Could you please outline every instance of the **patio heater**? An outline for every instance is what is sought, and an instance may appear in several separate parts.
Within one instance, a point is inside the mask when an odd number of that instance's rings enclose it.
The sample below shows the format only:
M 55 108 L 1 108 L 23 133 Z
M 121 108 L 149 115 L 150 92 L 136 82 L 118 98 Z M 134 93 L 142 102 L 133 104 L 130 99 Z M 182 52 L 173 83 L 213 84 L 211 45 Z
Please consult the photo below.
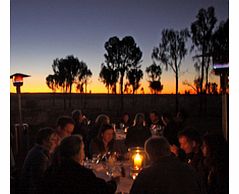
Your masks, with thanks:
M 16 88 L 16 92 L 18 97 L 18 101 L 19 119 L 19 124 L 15 125 L 15 134 L 16 148 L 16 152 L 17 154 L 20 149 L 21 151 L 22 143 L 22 139 L 23 125 L 22 118 L 21 101 L 21 89 L 20 89 L 23 84 L 23 78 L 28 77 L 30 77 L 30 75 L 28 75 L 20 73 L 16 73 L 12 75 L 11 74 L 10 79 L 12 79 L 13 84 Z

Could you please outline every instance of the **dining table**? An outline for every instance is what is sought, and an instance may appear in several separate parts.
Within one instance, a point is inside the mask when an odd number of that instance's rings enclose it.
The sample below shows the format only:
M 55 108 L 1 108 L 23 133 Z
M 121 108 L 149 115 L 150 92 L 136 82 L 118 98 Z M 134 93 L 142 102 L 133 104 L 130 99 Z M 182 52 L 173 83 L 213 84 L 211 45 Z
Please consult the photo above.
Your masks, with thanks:
M 116 180 L 117 186 L 116 194 L 129 194 L 131 187 L 133 183 L 133 179 L 134 178 L 130 177 L 130 162 L 126 160 L 127 161 L 118 161 L 112 162 L 106 161 L 108 162 L 91 163 L 89 164 L 88 162 L 88 168 L 92 169 L 92 170 L 98 178 L 101 178 L 105 180 L 106 181 L 108 181 L 112 179 Z

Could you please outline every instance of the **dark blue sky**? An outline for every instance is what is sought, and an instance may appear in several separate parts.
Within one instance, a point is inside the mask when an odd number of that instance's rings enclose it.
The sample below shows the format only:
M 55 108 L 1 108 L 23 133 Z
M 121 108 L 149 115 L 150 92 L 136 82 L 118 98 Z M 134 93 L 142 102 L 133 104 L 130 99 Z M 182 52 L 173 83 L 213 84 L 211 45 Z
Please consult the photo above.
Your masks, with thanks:
M 112 36 L 117 36 L 121 38 L 128 35 L 133 36 L 143 53 L 142 69 L 145 70 L 146 66 L 150 65 L 152 61 L 150 57 L 154 46 L 157 46 L 161 38 L 161 31 L 166 28 L 171 28 L 179 30 L 188 27 L 196 18 L 199 8 L 206 8 L 211 5 L 215 7 L 216 15 L 219 21 L 224 20 L 228 18 L 228 0 L 196 0 L 169 0 L 165 1 L 159 0 L 11 0 L 11 73 L 20 72 L 31 74 L 31 78 L 26 79 L 25 87 L 25 91 L 46 91 L 45 77 L 52 72 L 51 65 L 54 58 L 61 58 L 71 54 L 86 62 L 94 74 L 89 89 L 96 93 L 100 89 L 106 91 L 98 80 L 100 65 L 104 60 L 104 43 Z M 182 66 L 182 72 L 188 71 L 180 76 L 180 83 L 186 79 L 193 82 L 195 74 L 190 54 Z M 165 86 L 165 91 L 174 88 L 174 75 L 170 72 L 163 71 L 162 81 Z M 145 87 L 147 88 L 146 77 L 144 76 Z M 212 81 L 217 81 L 217 78 L 211 77 Z

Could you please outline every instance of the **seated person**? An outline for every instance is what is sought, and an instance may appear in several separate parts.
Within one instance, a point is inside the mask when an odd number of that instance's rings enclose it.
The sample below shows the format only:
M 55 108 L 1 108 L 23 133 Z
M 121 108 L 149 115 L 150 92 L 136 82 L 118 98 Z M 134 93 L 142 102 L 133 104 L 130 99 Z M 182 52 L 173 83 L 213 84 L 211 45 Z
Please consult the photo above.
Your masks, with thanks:
M 152 111 L 151 113 L 150 111 L 149 117 L 151 122 L 149 128 L 151 132 L 152 135 L 161 136 L 163 135 L 163 123 L 159 117 L 159 116 L 158 112 L 154 111 Z
M 135 117 L 133 126 L 129 128 L 127 133 L 125 143 L 128 148 L 133 147 L 138 147 L 136 146 L 143 147 L 145 142 L 151 135 L 150 130 L 145 127 L 145 123 L 144 114 L 140 113 L 137 113 Z
M 52 162 L 58 164 L 56 163 L 60 163 L 60 157 L 58 147 L 61 141 L 66 137 L 70 136 L 73 132 L 75 124 L 75 123 L 71 117 L 67 116 L 62 116 L 57 119 L 56 129 L 57 137 L 57 146 L 55 152 L 53 154 L 52 158 Z
M 116 189 L 116 185 L 115 181 L 106 182 L 102 179 L 96 177 L 96 176 L 91 170 L 84 167 L 83 163 L 85 155 L 84 152 L 84 144 L 81 135 L 73 135 L 63 139 L 59 147 L 61 158 L 61 166 L 51 166 L 47 171 L 45 175 L 44 181 L 41 188 L 40 193 L 49 194 L 59 194 L 57 193 L 66 194 L 72 193 L 76 194 L 78 193 L 81 194 L 111 194 L 115 193 Z
M 76 110 L 72 111 L 72 119 L 74 120 L 75 124 L 75 125 L 74 129 L 73 134 L 78 134 L 82 136 L 84 141 L 85 141 L 86 137 L 88 133 L 88 122 L 87 118 L 83 114 L 81 110 Z
M 122 117 L 119 124 L 118 128 L 123 129 L 131 127 L 131 123 L 129 114 L 128 113 L 124 113 L 122 116 Z
M 179 144 L 177 136 L 179 130 L 178 129 L 176 123 L 175 123 L 173 118 L 171 114 L 167 112 L 166 112 L 162 115 L 161 119 L 163 123 L 164 130 L 163 135 L 168 141 L 170 144 L 171 145 L 176 145 L 178 148 Z
M 225 139 L 221 136 L 219 135 L 209 134 L 205 136 L 204 135 L 202 147 L 203 156 L 205 157 L 204 162 L 205 165 L 207 170 L 207 188 L 208 194 L 218 194 L 216 193 L 224 194 L 228 194 L 229 192 L 229 153 L 228 144 Z
M 119 147 L 117 147 L 115 142 L 114 139 L 114 130 L 112 126 L 113 125 L 106 124 L 101 126 L 98 136 L 98 137 L 92 140 L 89 147 L 90 147 L 90 154 L 91 158 L 93 155 L 98 155 L 100 154 L 102 156 L 106 154 L 116 152 L 120 154 L 124 151 L 119 149 L 121 148 Z
M 44 173 L 50 164 L 51 160 L 50 154 L 53 152 L 56 146 L 57 140 L 57 136 L 55 132 L 52 128 L 44 128 L 39 130 L 37 134 L 36 140 L 36 144 L 28 153 L 24 161 L 24 162 L 21 175 L 20 187 L 19 192 L 28 194 L 29 193 L 35 193 L 42 179 Z
M 186 155 L 184 161 L 196 170 L 197 174 L 198 177 L 201 182 L 201 185 L 204 187 L 201 189 L 205 189 L 206 183 L 206 171 L 205 166 L 203 160 L 203 155 L 201 150 L 201 146 L 202 142 L 200 134 L 194 129 L 192 128 L 187 128 L 182 131 L 179 132 L 178 136 L 180 147 L 185 153 Z M 177 154 L 181 152 L 176 151 L 176 155 L 181 156 Z
M 143 169 L 136 178 L 131 188 L 130 193 L 131 194 L 175 194 L 179 193 L 184 194 L 202 194 L 196 177 L 194 169 L 191 168 L 177 159 L 176 157 L 171 155 L 169 144 L 167 140 L 163 137 L 152 137 L 146 141 L 145 146 L 145 150 L 149 157 L 151 164 L 149 167 Z
M 202 143 L 200 134 L 194 129 L 190 128 L 188 128 L 184 130 L 179 132 L 178 137 L 179 142 L 180 144 L 180 148 L 185 152 L 186 156 L 186 162 L 193 167 L 198 171 L 202 170 L 203 161 L 203 157 L 201 149 L 201 145 Z M 177 156 L 177 153 L 176 154 Z
M 74 129 L 75 123 L 71 117 L 66 116 L 62 116 L 57 119 L 56 130 L 57 133 L 59 138 L 58 145 L 59 145 L 62 139 L 71 135 L 72 134 Z
M 92 140 L 96 138 L 97 138 L 98 135 L 100 130 L 101 126 L 105 124 L 110 124 L 110 119 L 107 115 L 103 114 L 99 114 L 101 115 L 98 115 L 96 119 L 94 124 L 93 125 L 90 129 L 87 136 L 86 140 L 87 154 L 86 152 L 87 157 L 91 157 L 90 154 L 89 152 L 88 154 L 89 147 L 91 143 Z

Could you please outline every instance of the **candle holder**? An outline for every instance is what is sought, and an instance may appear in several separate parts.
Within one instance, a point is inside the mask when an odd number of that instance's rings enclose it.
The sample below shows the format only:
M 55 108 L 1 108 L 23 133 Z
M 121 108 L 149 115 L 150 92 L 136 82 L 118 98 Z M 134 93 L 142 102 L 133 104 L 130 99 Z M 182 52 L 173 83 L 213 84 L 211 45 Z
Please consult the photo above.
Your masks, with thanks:
M 134 179 L 136 178 L 139 173 L 145 165 L 145 160 L 146 158 L 144 150 L 142 147 L 131 147 L 133 148 L 129 148 L 130 164 L 131 162 L 130 169 L 130 176 Z

